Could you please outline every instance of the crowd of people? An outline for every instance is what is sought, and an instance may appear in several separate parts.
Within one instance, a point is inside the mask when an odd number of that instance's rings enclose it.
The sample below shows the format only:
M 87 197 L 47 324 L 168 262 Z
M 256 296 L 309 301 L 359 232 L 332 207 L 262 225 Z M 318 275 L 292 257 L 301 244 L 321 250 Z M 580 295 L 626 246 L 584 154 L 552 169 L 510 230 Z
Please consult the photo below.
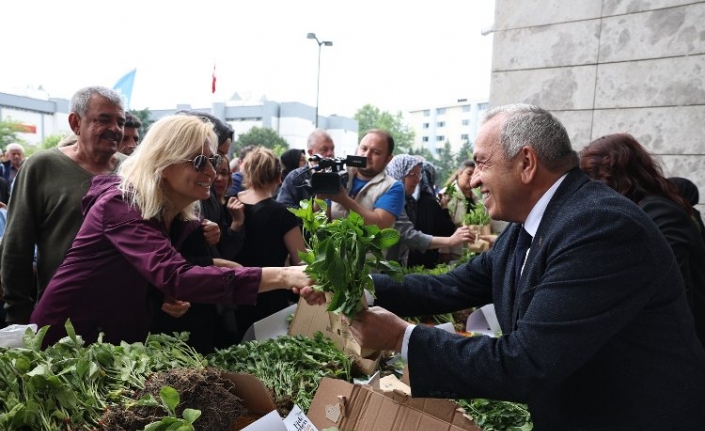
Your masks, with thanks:
M 536 430 L 695 429 L 705 423 L 705 234 L 697 209 L 698 189 L 685 178 L 666 178 L 658 163 L 632 135 L 621 133 L 600 137 L 576 153 L 563 126 L 549 111 L 523 104 L 495 107 L 486 114 L 475 143 L 473 159 L 465 161 L 441 187 L 433 164 L 411 154 L 394 155 L 395 141 L 387 130 L 370 129 L 361 138 L 355 154 L 366 159 L 365 167 L 349 168 L 348 182 L 337 193 L 315 194 L 309 185 L 317 159 L 335 157 L 335 142 L 324 129 L 313 130 L 304 149 L 291 149 L 278 157 L 270 148 L 245 146 L 229 161 L 234 131 L 228 124 L 205 112 L 184 110 L 158 120 L 140 137 L 141 120 L 125 111 L 120 94 L 99 86 L 78 90 L 71 99 L 69 121 L 73 134 L 56 147 L 26 158 L 21 144 L 8 145 L 0 172 L 0 275 L 3 287 L 5 322 L 49 325 L 45 346 L 65 336 L 64 324 L 69 317 L 77 333 L 90 343 L 103 333 L 105 342 L 140 341 L 150 332 L 190 332 L 190 344 L 203 353 L 240 342 L 251 324 L 303 298 L 311 304 L 323 304 L 325 296 L 313 290 L 298 255 L 305 247 L 299 220 L 288 210 L 313 196 L 327 201 L 329 219 L 343 218 L 353 210 L 369 224 L 398 230 L 402 239 L 385 255 L 404 266 L 433 268 L 440 263 L 457 261 L 478 234 L 465 226 L 466 214 L 484 207 L 492 220 L 509 223 L 503 231 L 484 236 L 491 248 L 443 275 L 406 275 L 401 282 L 375 273 L 376 303 L 350 323 L 353 335 L 363 347 L 400 352 L 408 364 L 412 395 L 453 398 L 494 398 L 528 403 Z M 426 326 L 414 325 L 400 317 L 445 313 L 494 303 L 502 337 L 463 337 Z

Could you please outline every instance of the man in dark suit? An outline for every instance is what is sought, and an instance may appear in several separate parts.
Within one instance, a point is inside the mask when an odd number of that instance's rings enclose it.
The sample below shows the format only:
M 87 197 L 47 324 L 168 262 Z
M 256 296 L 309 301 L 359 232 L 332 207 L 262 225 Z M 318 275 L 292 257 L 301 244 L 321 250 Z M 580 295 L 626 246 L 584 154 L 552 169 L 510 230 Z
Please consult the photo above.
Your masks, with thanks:
M 705 427 L 705 352 L 697 340 L 680 273 L 669 246 L 652 221 L 638 206 L 600 183 L 592 181 L 577 168 L 578 160 L 563 125 L 545 110 L 529 105 L 510 105 L 489 110 L 476 139 L 474 157 L 477 167 L 471 184 L 481 189 L 491 218 L 512 222 L 498 238 L 493 248 L 447 274 L 438 276 L 407 275 L 401 283 L 375 274 L 376 304 L 353 321 L 352 332 L 363 347 L 400 351 L 407 360 L 412 394 L 417 397 L 470 398 L 492 398 L 528 403 L 536 430 L 693 430 Z M 458 336 L 432 327 L 411 325 L 395 315 L 414 316 L 444 313 L 493 302 L 502 331 L 500 338 Z M 528 231 L 528 252 L 515 253 L 523 230 Z

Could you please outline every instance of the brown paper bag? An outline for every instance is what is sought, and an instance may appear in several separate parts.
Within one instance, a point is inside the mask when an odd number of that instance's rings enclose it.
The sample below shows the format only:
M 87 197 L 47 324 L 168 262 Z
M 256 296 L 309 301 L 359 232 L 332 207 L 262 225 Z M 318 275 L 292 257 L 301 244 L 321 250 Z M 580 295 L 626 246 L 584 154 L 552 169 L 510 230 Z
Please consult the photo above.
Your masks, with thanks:
M 289 329 L 289 335 L 303 335 L 311 338 L 318 331 L 331 340 L 344 352 L 354 357 L 357 365 L 363 373 L 370 375 L 374 373 L 378 367 L 381 352 L 370 349 L 363 349 L 357 342 L 352 335 L 348 324 L 344 322 L 341 315 L 327 311 L 327 305 L 313 306 L 308 304 L 304 299 L 300 298 L 293 320 Z M 366 309 L 367 305 L 364 296 L 362 300 Z

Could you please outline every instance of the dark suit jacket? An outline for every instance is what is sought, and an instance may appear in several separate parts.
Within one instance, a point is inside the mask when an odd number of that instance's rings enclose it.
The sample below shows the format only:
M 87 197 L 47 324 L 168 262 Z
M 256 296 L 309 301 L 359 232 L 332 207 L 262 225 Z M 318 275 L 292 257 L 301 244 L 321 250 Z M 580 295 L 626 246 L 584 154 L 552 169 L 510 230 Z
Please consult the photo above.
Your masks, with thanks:
M 519 287 L 519 294 L 515 294 L 513 253 L 520 225 L 508 225 L 491 250 L 443 276 L 410 275 L 400 285 L 383 276 L 375 276 L 376 303 L 404 317 L 443 313 L 493 302 L 503 334 L 500 338 L 458 336 L 431 327 L 417 326 L 411 334 L 408 349 L 409 374 L 413 397 L 489 398 L 528 403 L 536 430 L 701 430 L 705 423 L 705 354 L 696 337 L 679 269 L 665 239 L 645 213 L 632 202 L 603 185 L 589 180 L 581 171 L 571 170 L 549 203 L 532 244 Z

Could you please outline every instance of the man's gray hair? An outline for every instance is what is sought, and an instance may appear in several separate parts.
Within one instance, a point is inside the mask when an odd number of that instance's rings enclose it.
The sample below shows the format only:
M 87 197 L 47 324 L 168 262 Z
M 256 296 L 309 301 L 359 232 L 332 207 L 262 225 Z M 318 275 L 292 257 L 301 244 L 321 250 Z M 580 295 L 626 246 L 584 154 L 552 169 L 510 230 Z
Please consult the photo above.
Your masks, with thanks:
M 24 148 L 21 144 L 17 143 L 11 143 L 7 145 L 5 150 L 8 152 L 14 150 L 19 150 L 23 155 L 24 153 Z
M 315 145 L 318 137 L 322 137 L 326 140 L 332 142 L 333 140 L 327 131 L 323 129 L 318 128 L 309 134 L 307 141 L 307 149 L 312 149 Z
M 486 113 L 482 121 L 483 125 L 495 116 L 504 115 L 500 128 L 500 142 L 506 159 L 512 159 L 517 155 L 523 146 L 529 146 L 535 149 L 539 160 L 550 172 L 566 171 L 578 166 L 579 161 L 577 153 L 573 149 L 567 132 L 562 123 L 546 110 L 536 106 L 527 104 L 513 104 L 494 107 Z
M 90 99 L 94 94 L 98 94 L 124 110 L 123 100 L 120 94 L 113 90 L 100 86 L 89 86 L 91 87 L 86 87 L 79 90 L 71 97 L 69 108 L 69 112 L 77 114 L 81 117 L 85 116 L 88 108 L 88 104 Z

